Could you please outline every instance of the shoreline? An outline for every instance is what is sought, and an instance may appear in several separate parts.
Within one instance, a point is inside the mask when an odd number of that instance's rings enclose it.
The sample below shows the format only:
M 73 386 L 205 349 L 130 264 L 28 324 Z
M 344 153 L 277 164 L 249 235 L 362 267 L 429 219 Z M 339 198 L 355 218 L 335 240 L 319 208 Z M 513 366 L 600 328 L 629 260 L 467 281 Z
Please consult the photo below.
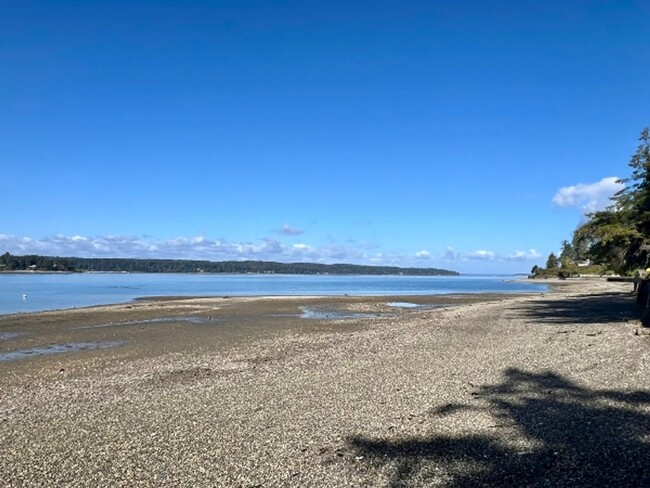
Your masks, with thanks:
M 577 283 L 596 282 L 602 282 L 604 278 L 596 277 L 586 277 L 582 278 L 572 278 L 568 280 L 561 280 L 557 278 L 547 278 L 541 283 L 533 283 L 546 286 L 547 290 L 537 290 L 513 292 L 508 291 L 480 292 L 467 292 L 459 293 L 455 292 L 423 295 L 419 294 L 373 295 L 375 294 L 363 295 L 344 294 L 324 295 L 320 294 L 298 295 L 216 295 L 146 295 L 135 297 L 128 301 L 74 307 L 18 312 L 0 313 L 0 319 L 12 316 L 23 316 L 51 312 L 63 312 L 71 310 L 78 310 L 102 307 L 117 307 L 135 304 L 141 302 L 156 301 L 160 302 L 184 300 L 203 299 L 235 298 L 258 299 L 269 299 L 273 298 L 282 299 L 331 298 L 389 298 L 394 296 L 409 297 L 430 297 L 460 295 L 476 296 L 487 295 L 526 295 L 552 292 L 554 286 L 559 287 L 574 285 L 583 287 Z M 72 274 L 65 272 L 54 272 L 12 271 L 2 273 L 11 274 L 15 273 L 44 274 Z M 505 280 L 515 283 L 531 284 L 531 280 L 523 278 Z M 86 272 L 94 273 L 112 274 L 125 272 Z
M 302 300 L 306 299 L 359 300 L 366 299 L 372 301 L 382 300 L 386 301 L 395 298 L 421 300 L 434 299 L 442 297 L 475 297 L 480 300 L 484 296 L 505 297 L 531 295 L 548 293 L 552 285 L 549 282 L 549 290 L 525 291 L 456 292 L 429 294 L 370 294 L 366 295 L 360 294 L 309 294 L 291 295 L 277 294 L 255 295 L 238 295 L 234 294 L 224 295 L 146 295 L 133 298 L 129 301 L 51 309 L 18 312 L 0 313 L 0 322 L 4 319 L 51 313 L 63 313 L 75 311 L 99 309 L 103 310 L 113 308 L 117 310 L 125 308 L 131 308 L 135 305 L 150 302 L 171 302 L 205 300 L 219 301 L 224 299 L 259 300 Z
M 64 275 L 47 280 L 48 286 L 27 278 L 26 283 L 19 279 L 3 282 L 0 304 L 1 315 L 25 313 L 112 304 L 116 305 L 166 296 L 189 298 L 200 296 L 267 296 L 271 295 L 290 296 L 341 296 L 345 295 L 378 296 L 403 293 L 417 295 L 433 293 L 440 289 L 443 293 L 476 292 L 483 288 L 505 293 L 536 292 L 548 288 L 547 283 L 510 283 L 505 279 L 490 279 L 483 284 L 472 277 L 461 277 L 445 278 L 441 285 L 439 280 L 430 281 L 430 277 L 420 277 L 429 280 L 421 282 L 415 277 L 366 276 L 360 280 L 355 278 L 330 276 L 327 281 L 314 276 L 304 277 L 293 275 L 267 280 L 264 274 L 264 280 L 245 281 L 251 277 L 242 275 L 230 275 L 233 281 L 222 282 L 220 278 L 199 279 L 195 277 L 188 280 L 177 274 L 172 274 L 181 281 L 172 280 L 168 282 L 158 274 L 138 274 L 136 278 L 94 279 L 75 278 L 71 283 Z M 402 277 L 407 281 L 399 281 Z M 33 275 L 34 280 L 39 276 Z
M 650 476 L 646 439 L 650 421 L 650 336 L 641 328 L 629 285 L 597 282 L 555 285 L 549 292 L 511 296 L 421 296 L 421 309 L 389 307 L 386 297 L 339 297 L 191 299 L 39 313 L 12 322 L 0 318 L 0 332 L 31 328 L 47 341 L 130 340 L 122 346 L 0 363 L 0 442 L 6 447 L 0 477 L 12 485 L 63 484 L 73 486 L 103 485 L 176 486 L 432 486 L 531 484 L 586 486 L 598 484 L 641 486 Z M 298 316 L 304 307 L 320 310 L 342 310 L 354 317 L 313 320 Z M 29 337 L 0 341 L 3 350 Z M 183 317 L 203 317 L 200 323 L 182 321 Z M 178 319 L 167 322 L 149 321 L 166 316 Z

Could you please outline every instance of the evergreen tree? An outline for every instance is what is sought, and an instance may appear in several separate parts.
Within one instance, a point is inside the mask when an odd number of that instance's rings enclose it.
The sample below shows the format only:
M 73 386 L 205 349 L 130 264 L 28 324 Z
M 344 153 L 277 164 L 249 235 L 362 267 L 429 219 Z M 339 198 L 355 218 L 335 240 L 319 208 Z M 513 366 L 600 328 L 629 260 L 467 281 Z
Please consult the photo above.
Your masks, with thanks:
M 558 268 L 559 267 L 559 263 L 558 258 L 553 254 L 555 253 L 551 253 L 548 257 L 546 264 L 546 269 L 549 270 L 553 270 Z
M 572 244 L 565 239 L 562 243 L 562 248 L 560 256 L 560 261 L 564 266 L 564 263 L 570 263 L 575 262 L 576 258 Z

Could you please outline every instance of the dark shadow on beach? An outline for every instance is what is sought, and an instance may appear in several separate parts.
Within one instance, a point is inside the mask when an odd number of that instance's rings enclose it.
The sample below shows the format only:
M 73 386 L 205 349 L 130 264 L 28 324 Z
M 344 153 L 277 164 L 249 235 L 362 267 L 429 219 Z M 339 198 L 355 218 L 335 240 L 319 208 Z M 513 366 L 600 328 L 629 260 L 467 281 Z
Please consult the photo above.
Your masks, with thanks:
M 592 390 L 581 387 L 553 372 L 537 374 L 509 368 L 500 383 L 477 388 L 470 403 L 445 405 L 431 412 L 431 426 L 449 421 L 454 414 L 460 411 L 488 412 L 494 420 L 494 434 L 440 435 L 407 439 L 377 439 L 355 436 L 348 439 L 348 446 L 369 470 L 388 467 L 393 474 L 389 487 L 432 486 L 524 486 L 573 487 L 618 486 L 633 487 L 650 486 L 650 414 L 650 393 L 646 391 L 626 392 L 611 390 Z
M 531 302 L 522 308 L 522 313 L 541 323 L 560 324 L 568 323 L 575 324 L 586 324 L 610 322 L 620 322 L 641 319 L 641 310 L 635 302 L 635 296 L 630 293 L 603 293 L 586 295 L 570 299 L 550 299 Z

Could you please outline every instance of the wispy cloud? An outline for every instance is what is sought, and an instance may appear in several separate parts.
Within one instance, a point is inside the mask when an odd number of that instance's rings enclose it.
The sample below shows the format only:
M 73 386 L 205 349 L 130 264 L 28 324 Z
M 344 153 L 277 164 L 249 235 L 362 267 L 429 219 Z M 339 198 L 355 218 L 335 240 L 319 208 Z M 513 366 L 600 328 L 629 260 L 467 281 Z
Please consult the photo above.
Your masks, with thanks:
M 449 262 L 457 260 L 457 254 L 453 247 L 448 247 L 444 254 L 440 258 L 444 261 L 449 261 Z
M 418 259 L 430 259 L 431 256 L 429 252 L 425 250 L 422 250 L 415 253 L 415 257 Z
M 292 227 L 287 224 L 286 224 L 281 227 L 281 228 L 277 230 L 277 233 L 287 236 L 295 236 L 303 234 L 303 230 L 301 229 Z
M 612 204 L 611 197 L 624 188 L 624 184 L 620 182 L 619 177 L 607 177 L 595 183 L 580 183 L 575 185 L 563 187 L 557 191 L 552 200 L 554 205 L 561 208 L 576 207 L 580 210 L 583 215 L 601 210 Z

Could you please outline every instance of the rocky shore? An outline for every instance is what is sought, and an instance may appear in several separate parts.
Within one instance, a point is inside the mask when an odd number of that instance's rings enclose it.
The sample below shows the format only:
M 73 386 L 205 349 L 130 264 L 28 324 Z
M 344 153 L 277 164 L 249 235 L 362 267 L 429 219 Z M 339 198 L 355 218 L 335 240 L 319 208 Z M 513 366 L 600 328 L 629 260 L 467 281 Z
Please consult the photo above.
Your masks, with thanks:
M 0 317 L 0 406 L 1 484 L 8 486 L 392 486 L 648 486 L 650 482 L 650 337 L 641 324 L 629 285 L 595 280 L 569 280 L 545 294 L 516 296 L 231 298 L 167 299 L 115 306 Z

